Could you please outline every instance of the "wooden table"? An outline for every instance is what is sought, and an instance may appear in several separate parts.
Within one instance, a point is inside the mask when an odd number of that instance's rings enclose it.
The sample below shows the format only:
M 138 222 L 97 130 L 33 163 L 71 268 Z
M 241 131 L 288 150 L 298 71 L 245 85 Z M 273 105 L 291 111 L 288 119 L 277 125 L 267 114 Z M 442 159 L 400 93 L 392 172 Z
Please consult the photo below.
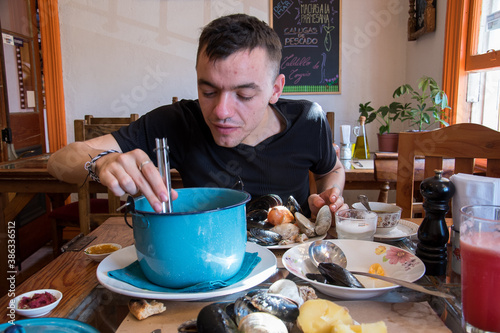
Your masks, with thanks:
M 50 316 L 67 318 L 85 299 L 99 283 L 96 276 L 96 270 L 98 263 L 91 260 L 82 251 L 73 252 L 71 251 L 65 252 L 52 261 L 37 273 L 29 278 L 19 286 L 15 288 L 15 296 L 32 290 L 43 289 L 57 289 L 63 293 L 63 298 L 58 306 L 51 312 Z M 132 229 L 126 225 L 122 217 L 112 217 L 88 235 L 97 237 L 89 245 L 108 242 L 118 243 L 125 247 L 133 244 L 133 236 Z M 2 306 L 0 313 L 3 322 L 10 319 L 8 305 L 11 298 L 7 295 L 0 299 Z
M 65 252 L 14 290 L 16 295 L 29 291 L 46 288 L 53 288 L 61 291 L 64 295 L 62 301 L 48 316 L 53 317 L 69 318 L 87 322 L 103 332 L 115 332 L 124 320 L 136 320 L 128 315 L 127 304 L 130 298 L 110 291 L 99 285 L 96 275 L 97 263 L 87 258 L 82 250 L 77 252 Z M 88 235 L 97 237 L 88 245 L 106 242 L 113 242 L 118 243 L 125 247 L 133 244 L 133 231 L 124 223 L 123 218 L 112 217 Z M 385 295 L 389 298 L 381 299 L 374 299 L 369 301 L 384 302 L 388 307 L 390 303 L 399 302 L 427 302 L 434 307 L 439 300 L 426 295 L 399 288 Z M 459 279 L 453 278 L 429 277 L 425 276 L 418 283 L 431 287 L 437 287 L 443 291 L 449 292 L 448 286 L 459 290 Z M 11 319 L 8 304 L 12 298 L 7 295 L 0 299 L 0 317 L 4 323 Z M 288 276 L 288 272 L 283 269 L 278 269 L 275 274 L 262 285 Z M 450 320 L 449 308 L 445 308 L 438 311 L 443 321 Z M 200 306 L 201 302 L 188 302 L 179 307 L 187 307 L 192 311 Z M 147 320 L 133 324 L 145 325 L 139 330 L 150 332 Z M 413 222 L 421 222 L 417 218 Z M 399 301 L 394 299 L 399 297 Z M 169 307 L 175 306 L 168 304 Z
M 397 153 L 396 155 L 396 160 L 392 160 L 387 162 L 390 166 L 389 173 L 391 172 L 395 173 L 388 179 L 380 176 L 379 173 L 381 170 L 385 170 L 385 166 L 380 166 L 377 168 L 378 159 L 374 159 L 374 168 L 366 169 L 357 169 L 352 166 L 352 160 L 344 161 L 346 179 L 344 189 L 347 190 L 379 190 L 379 196 L 377 200 L 379 202 L 387 202 L 389 190 L 394 189 L 396 184 L 397 160 Z
M 89 210 L 89 184 L 87 183 L 83 186 L 63 182 L 50 175 L 47 170 L 48 154 L 37 156 L 0 164 L 0 235 L 2 235 L 0 245 L 0 291 L 3 294 L 8 288 L 6 277 L 7 272 L 15 270 L 7 260 L 8 249 L 7 240 L 7 233 L 12 233 L 12 229 L 16 222 L 14 219 L 19 213 L 37 193 L 46 193 L 50 199 L 53 207 L 59 207 L 64 205 L 65 199 L 72 193 L 78 193 L 79 199 L 80 222 L 82 231 L 85 235 L 90 232 Z

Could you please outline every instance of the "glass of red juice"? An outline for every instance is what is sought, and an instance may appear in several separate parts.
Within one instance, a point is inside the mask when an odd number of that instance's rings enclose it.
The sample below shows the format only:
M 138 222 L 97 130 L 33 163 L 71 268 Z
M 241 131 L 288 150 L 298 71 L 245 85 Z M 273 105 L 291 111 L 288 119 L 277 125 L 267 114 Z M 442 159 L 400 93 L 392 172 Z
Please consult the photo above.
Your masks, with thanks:
M 461 207 L 460 247 L 463 326 L 467 332 L 500 332 L 500 206 L 486 205 L 473 205 Z

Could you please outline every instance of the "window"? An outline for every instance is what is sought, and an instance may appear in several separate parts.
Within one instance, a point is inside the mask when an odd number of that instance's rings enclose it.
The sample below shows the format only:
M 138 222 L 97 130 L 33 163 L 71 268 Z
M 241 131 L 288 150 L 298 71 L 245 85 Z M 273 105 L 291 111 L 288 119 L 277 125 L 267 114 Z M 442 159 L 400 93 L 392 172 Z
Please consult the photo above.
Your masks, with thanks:
M 482 124 L 496 130 L 500 129 L 499 113 L 500 89 L 500 70 L 495 70 L 490 67 L 490 63 L 495 63 L 494 59 L 500 56 L 500 0 L 482 0 L 481 13 L 474 12 L 474 24 L 469 27 L 470 32 L 469 34 L 471 43 L 467 57 L 466 64 L 466 71 L 468 72 L 467 95 L 467 102 L 471 104 L 471 109 L 470 122 Z M 479 20 L 475 19 L 479 15 Z
M 458 0 L 448 1 L 446 29 L 444 69 L 443 78 L 443 89 L 449 94 L 452 110 L 448 114 L 450 124 L 464 122 L 479 123 L 496 130 L 500 129 L 499 109 L 500 101 L 500 0 Z

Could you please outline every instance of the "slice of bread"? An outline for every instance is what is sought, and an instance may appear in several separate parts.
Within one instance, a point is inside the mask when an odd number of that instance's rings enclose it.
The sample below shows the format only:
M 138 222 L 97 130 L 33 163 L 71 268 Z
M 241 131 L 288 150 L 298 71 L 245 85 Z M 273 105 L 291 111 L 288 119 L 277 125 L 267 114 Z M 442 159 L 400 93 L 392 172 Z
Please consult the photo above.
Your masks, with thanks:
M 147 301 L 143 299 L 139 300 L 140 299 L 130 299 L 128 306 L 130 311 L 138 320 L 142 320 L 147 318 L 150 316 L 164 312 L 166 308 L 164 304 L 155 300 Z

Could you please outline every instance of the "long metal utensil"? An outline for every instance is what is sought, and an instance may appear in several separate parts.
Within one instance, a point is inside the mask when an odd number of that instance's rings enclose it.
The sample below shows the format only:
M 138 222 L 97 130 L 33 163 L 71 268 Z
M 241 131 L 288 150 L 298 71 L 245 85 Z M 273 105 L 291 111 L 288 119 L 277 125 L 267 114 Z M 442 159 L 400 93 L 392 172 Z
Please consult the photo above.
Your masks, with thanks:
M 162 213 L 172 213 L 172 204 L 170 199 L 171 191 L 171 178 L 170 174 L 169 151 L 167 142 L 167 138 L 155 138 L 156 146 L 156 151 L 159 171 L 164 183 L 166 186 L 169 199 L 167 202 L 162 202 Z

